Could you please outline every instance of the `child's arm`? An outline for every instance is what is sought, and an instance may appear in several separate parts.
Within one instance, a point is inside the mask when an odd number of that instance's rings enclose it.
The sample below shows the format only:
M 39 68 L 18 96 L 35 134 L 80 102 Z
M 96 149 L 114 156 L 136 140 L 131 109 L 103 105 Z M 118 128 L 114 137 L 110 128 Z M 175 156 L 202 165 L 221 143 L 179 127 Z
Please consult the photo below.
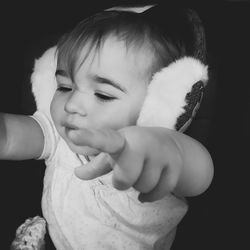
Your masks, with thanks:
M 36 121 L 32 118 L 28 116 L 22 115 L 8 114 L 0 113 L 0 159 L 13 160 L 23 160 L 28 159 L 37 158 L 42 154 L 44 140 L 43 133 L 40 127 Z
M 79 168 L 76 169 L 76 175 L 82 179 L 91 179 L 104 174 L 113 169 L 113 186 L 119 189 L 125 189 L 132 186 L 143 194 L 139 197 L 143 200 L 153 200 L 160 199 L 170 191 L 182 196 L 193 196 L 203 193 L 209 186 L 213 177 L 213 164 L 209 153 L 199 142 L 184 134 L 164 128 L 129 127 L 119 131 L 120 133 L 110 130 L 89 131 L 81 130 L 71 132 L 72 141 L 77 145 L 81 154 L 81 145 L 88 145 L 110 154 L 102 153 L 96 157 L 89 163 L 89 167 Z

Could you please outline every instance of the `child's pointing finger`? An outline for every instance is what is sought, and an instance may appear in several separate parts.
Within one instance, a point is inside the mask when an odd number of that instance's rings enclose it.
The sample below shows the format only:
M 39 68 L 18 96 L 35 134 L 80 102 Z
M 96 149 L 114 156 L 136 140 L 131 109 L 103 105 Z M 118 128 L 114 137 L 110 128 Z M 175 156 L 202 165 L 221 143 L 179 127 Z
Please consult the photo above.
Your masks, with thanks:
M 105 152 L 111 154 L 118 154 L 123 150 L 125 143 L 125 138 L 118 132 L 114 130 L 108 129 L 81 129 L 79 130 L 73 130 L 68 133 L 68 136 L 73 143 L 78 146 L 88 146 L 92 148 L 94 148 L 102 152 Z
M 113 168 L 114 163 L 111 157 L 119 156 L 120 153 L 123 149 L 125 145 L 125 139 L 119 132 L 112 130 L 108 129 L 96 130 L 82 129 L 80 130 L 73 130 L 68 133 L 68 136 L 70 139 L 78 148 L 82 146 L 88 146 L 97 150 L 103 152 L 91 159 L 89 163 L 84 166 L 78 167 L 75 169 L 75 173 L 78 178 L 85 180 L 89 180 L 100 176 L 110 172 Z

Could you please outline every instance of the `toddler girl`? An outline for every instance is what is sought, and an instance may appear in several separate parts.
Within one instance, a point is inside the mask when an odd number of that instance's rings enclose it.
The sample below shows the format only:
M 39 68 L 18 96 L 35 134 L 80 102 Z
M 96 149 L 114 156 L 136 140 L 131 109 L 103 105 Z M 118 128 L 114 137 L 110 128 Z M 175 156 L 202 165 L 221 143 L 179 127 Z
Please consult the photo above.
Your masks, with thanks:
M 169 249 L 175 236 L 176 227 L 187 211 L 187 204 L 184 197 L 201 194 L 209 186 L 213 175 L 213 167 L 209 154 L 201 144 L 187 136 L 174 130 L 184 131 L 192 119 L 199 104 L 204 86 L 207 80 L 207 67 L 203 64 L 199 40 L 196 36 L 197 31 L 189 11 L 173 7 L 163 11 L 160 6 L 153 6 L 140 13 L 114 10 L 104 11 L 84 20 L 71 32 L 63 36 L 56 47 L 48 51 L 36 65 L 33 81 L 33 89 L 37 104 L 37 111 L 31 116 L 23 116 L 4 114 L 0 116 L 1 135 L 0 156 L 5 159 L 25 159 L 34 158 L 45 159 L 46 165 L 42 203 L 43 214 L 47 222 L 50 235 L 57 249 Z M 165 22 L 157 21 L 162 19 L 164 13 Z

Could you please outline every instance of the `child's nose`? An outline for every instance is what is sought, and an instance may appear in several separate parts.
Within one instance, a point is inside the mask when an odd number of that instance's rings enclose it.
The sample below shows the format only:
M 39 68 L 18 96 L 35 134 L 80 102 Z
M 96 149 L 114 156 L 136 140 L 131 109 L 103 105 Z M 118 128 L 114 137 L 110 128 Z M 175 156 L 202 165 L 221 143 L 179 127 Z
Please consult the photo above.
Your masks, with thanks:
M 73 91 L 69 98 L 67 100 L 65 104 L 64 109 L 67 113 L 76 114 L 76 113 L 81 115 L 84 116 L 86 115 L 86 111 L 84 103 L 84 98 L 83 94 L 78 91 Z

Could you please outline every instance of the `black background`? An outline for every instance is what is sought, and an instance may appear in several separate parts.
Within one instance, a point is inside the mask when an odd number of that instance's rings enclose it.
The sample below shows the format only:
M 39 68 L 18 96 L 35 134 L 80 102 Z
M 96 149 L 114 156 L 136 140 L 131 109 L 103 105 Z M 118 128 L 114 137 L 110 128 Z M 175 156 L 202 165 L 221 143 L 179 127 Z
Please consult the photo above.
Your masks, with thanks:
M 249 199 L 248 191 L 249 145 L 249 129 L 250 103 L 249 79 L 250 65 L 249 61 L 250 7 L 249 2 L 225 1 L 206 2 L 201 0 L 196 2 L 188 1 L 200 14 L 207 32 L 208 62 L 210 66 L 210 81 L 206 91 L 204 100 L 195 120 L 187 133 L 203 143 L 208 149 L 213 157 L 215 168 L 215 175 L 211 187 L 202 195 L 189 199 L 190 210 L 179 226 L 173 249 L 246 249 L 249 222 L 248 217 L 249 211 L 246 207 Z M 77 2 L 65 1 L 49 3 L 32 1 L 23 3 L 19 2 L 7 5 L 1 2 L 0 6 L 2 14 L 0 24 L 0 60 L 1 64 L 0 85 L 0 112 L 32 114 L 35 110 L 34 102 L 30 92 L 30 83 L 29 79 L 35 58 L 39 58 L 45 50 L 55 44 L 60 35 L 74 27 L 76 23 L 86 16 L 96 11 L 122 3 L 141 2 L 153 3 L 153 1 L 101 1 L 94 0 Z M 44 169 L 43 161 L 0 161 L 1 178 L 0 183 L 1 197 L 1 234 L 0 249 L 9 249 L 10 242 L 13 240 L 16 228 L 27 218 L 41 214 L 40 204 Z M 155 2 L 164 2 L 167 7 L 166 1 L 154 1 Z

